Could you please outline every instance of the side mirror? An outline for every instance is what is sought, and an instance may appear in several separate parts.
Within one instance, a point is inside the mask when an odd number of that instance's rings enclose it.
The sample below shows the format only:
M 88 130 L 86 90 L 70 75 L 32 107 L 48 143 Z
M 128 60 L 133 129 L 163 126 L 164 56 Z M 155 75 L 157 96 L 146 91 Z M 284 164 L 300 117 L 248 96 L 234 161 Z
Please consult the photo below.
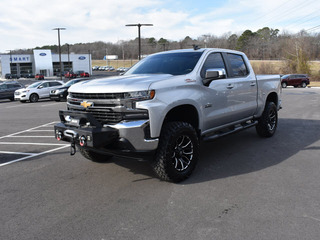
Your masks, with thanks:
M 42 89 L 43 87 L 41 84 L 38 88 L 38 89 Z
M 226 78 L 226 72 L 224 68 L 218 68 L 214 69 L 208 69 L 206 70 L 205 79 L 203 79 L 203 83 L 205 86 L 209 86 L 209 85 L 213 80 L 222 79 Z

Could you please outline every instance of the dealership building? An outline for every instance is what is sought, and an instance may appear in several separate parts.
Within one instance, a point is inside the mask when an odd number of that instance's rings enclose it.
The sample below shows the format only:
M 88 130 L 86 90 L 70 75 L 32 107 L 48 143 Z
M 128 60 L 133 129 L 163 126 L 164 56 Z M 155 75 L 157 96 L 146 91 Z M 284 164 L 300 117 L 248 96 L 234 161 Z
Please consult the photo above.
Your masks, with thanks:
M 28 74 L 42 74 L 47 77 L 56 75 L 60 73 L 60 65 L 59 54 L 55 54 L 50 51 L 52 50 L 36 49 L 38 50 L 33 50 L 33 54 L 8 54 L 0 55 L 0 63 L 1 77 L 4 78 L 6 74 L 15 74 L 19 77 L 22 77 Z M 92 63 L 90 54 L 61 54 L 62 71 L 85 71 L 92 75 Z

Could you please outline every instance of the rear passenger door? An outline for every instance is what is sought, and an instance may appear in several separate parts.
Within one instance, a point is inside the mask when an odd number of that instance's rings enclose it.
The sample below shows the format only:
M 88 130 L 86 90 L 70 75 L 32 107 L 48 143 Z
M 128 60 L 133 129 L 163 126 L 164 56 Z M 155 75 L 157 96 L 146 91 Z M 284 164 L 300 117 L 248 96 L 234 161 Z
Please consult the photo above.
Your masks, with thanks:
M 215 52 L 210 54 L 203 65 L 200 74 L 202 79 L 204 79 L 206 70 L 212 68 L 222 68 L 226 69 L 227 75 L 225 79 L 221 79 L 213 80 L 208 87 L 204 87 L 205 96 L 204 97 L 204 107 L 203 111 L 204 115 L 204 131 L 226 124 L 251 117 L 255 113 L 257 106 L 257 92 L 256 79 L 254 74 L 249 72 L 249 70 L 245 63 L 244 59 L 241 55 L 226 53 L 219 53 Z
M 40 98 L 45 98 L 49 97 L 49 90 L 50 92 L 49 88 L 50 90 L 49 86 L 49 82 L 44 82 L 46 83 L 42 83 L 38 88 L 38 93 Z
M 230 74 L 230 83 L 229 88 L 230 92 L 229 99 L 232 117 L 234 121 L 247 118 L 253 116 L 256 111 L 257 107 L 257 86 L 256 77 L 254 73 L 249 71 L 249 69 L 242 55 L 230 53 L 225 54 L 227 61 L 228 67 Z

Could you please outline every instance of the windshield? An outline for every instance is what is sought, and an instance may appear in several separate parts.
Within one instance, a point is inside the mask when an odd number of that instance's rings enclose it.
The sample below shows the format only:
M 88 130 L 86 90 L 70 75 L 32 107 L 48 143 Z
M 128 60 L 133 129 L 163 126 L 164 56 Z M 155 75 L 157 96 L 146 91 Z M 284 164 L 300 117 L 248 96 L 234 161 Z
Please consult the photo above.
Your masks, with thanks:
M 27 88 L 34 88 L 38 87 L 41 83 L 42 82 L 38 82 L 34 83 L 28 86 Z
M 287 79 L 290 75 L 285 75 L 280 78 L 284 79 Z
M 72 80 L 69 81 L 64 84 L 64 87 L 68 87 L 72 85 L 78 81 Z
M 125 73 L 124 75 L 135 74 L 161 74 L 182 75 L 187 74 L 191 72 L 194 68 L 196 64 L 201 56 L 203 52 L 180 52 L 176 53 L 167 53 L 152 55 L 144 59 L 139 62 Z

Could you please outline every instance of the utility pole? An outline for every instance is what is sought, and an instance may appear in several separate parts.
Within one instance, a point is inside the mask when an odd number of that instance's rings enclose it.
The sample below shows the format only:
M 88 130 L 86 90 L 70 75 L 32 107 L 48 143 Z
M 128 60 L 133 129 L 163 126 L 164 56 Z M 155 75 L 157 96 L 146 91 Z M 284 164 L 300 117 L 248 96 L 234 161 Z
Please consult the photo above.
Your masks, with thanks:
M 138 36 L 139 48 L 138 46 L 139 51 L 138 55 L 138 59 L 141 60 L 141 29 L 140 31 L 141 26 L 153 26 L 153 24 L 143 24 L 137 23 L 139 24 L 128 24 L 124 26 L 137 26 L 138 28 Z
M 61 52 L 60 37 L 60 30 L 66 30 L 66 28 L 55 28 L 51 30 L 57 30 L 58 32 L 58 46 L 59 54 L 60 70 L 60 78 L 62 81 L 62 67 L 61 56 Z

